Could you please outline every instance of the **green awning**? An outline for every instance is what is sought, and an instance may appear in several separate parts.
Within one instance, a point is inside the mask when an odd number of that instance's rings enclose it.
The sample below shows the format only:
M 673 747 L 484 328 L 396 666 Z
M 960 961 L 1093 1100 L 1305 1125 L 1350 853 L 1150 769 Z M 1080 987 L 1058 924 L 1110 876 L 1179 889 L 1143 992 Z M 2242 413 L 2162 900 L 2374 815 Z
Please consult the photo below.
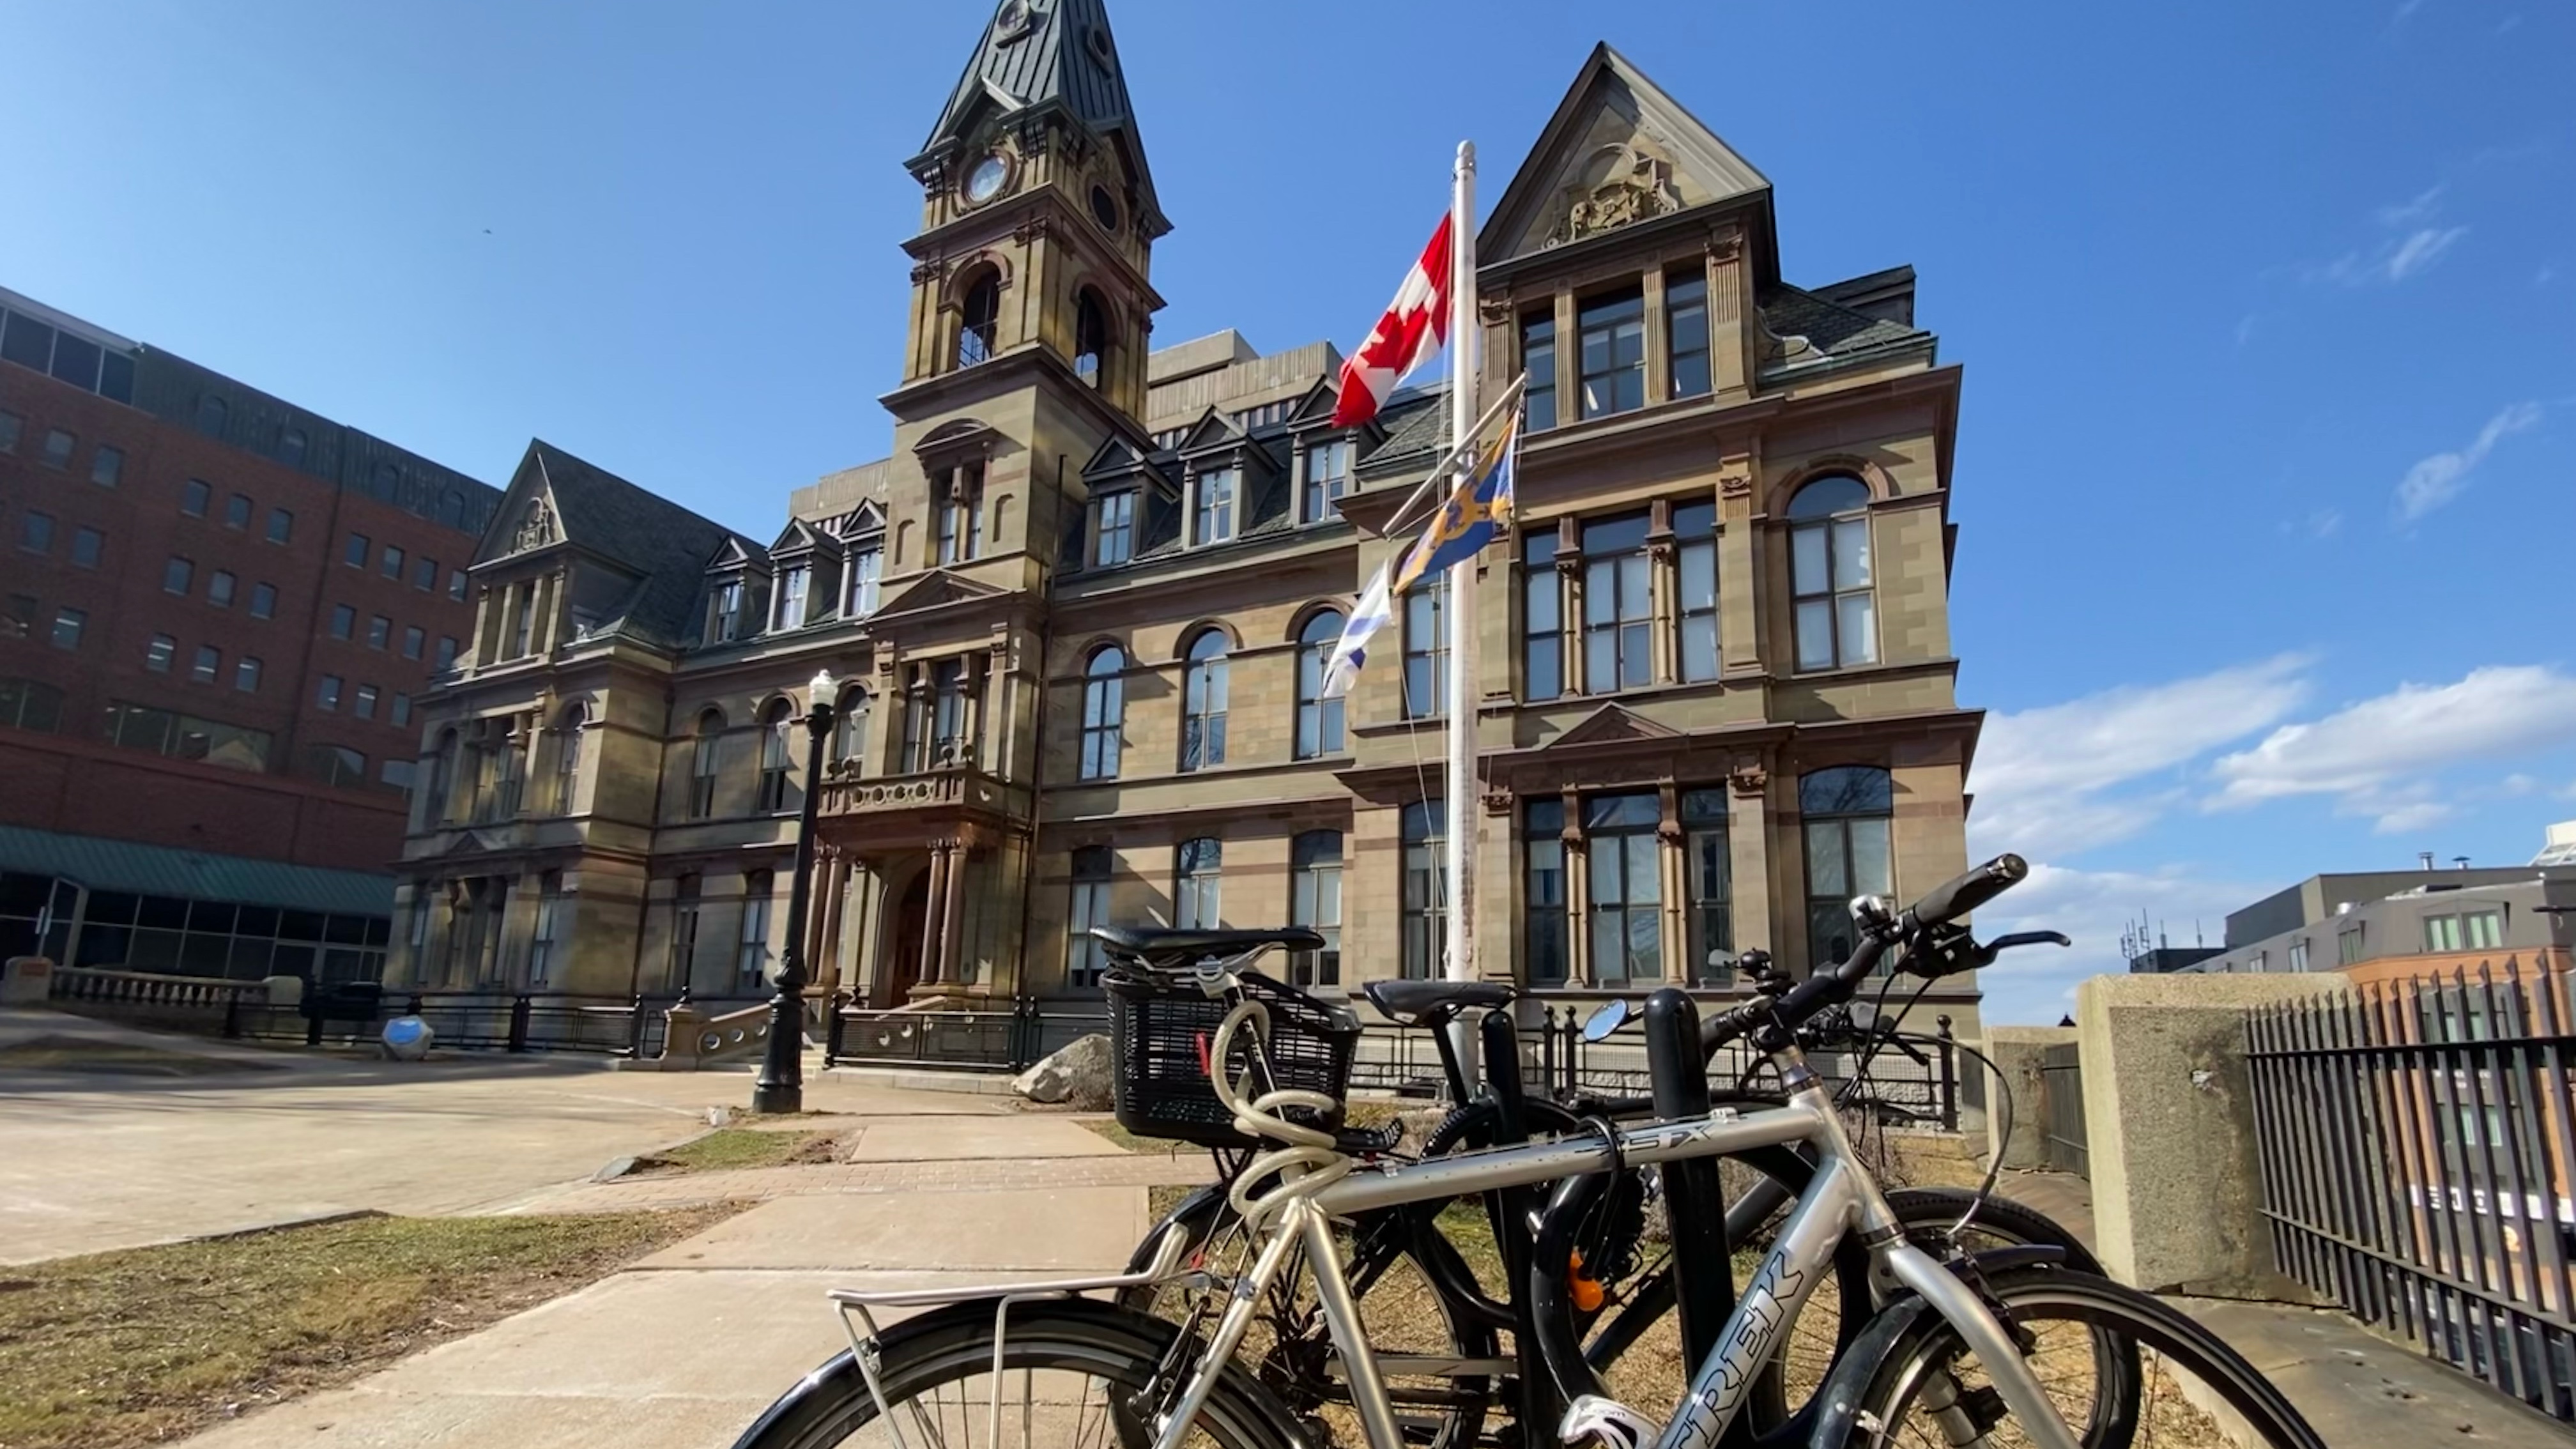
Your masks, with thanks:
M 337 870 L 0 825 L 0 871 L 66 878 L 90 889 L 356 915 L 390 916 L 394 909 L 396 880 L 390 875 Z

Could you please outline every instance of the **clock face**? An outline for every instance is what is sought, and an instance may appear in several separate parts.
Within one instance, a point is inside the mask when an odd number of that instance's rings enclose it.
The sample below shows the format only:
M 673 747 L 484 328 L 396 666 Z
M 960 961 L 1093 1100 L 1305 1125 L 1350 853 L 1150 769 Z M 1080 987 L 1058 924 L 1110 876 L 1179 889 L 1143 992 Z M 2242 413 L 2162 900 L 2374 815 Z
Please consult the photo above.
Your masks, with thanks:
M 971 204 L 980 204 L 990 200 L 1001 191 L 1007 178 L 1008 166 L 1000 155 L 988 155 L 975 164 L 965 180 L 964 197 Z

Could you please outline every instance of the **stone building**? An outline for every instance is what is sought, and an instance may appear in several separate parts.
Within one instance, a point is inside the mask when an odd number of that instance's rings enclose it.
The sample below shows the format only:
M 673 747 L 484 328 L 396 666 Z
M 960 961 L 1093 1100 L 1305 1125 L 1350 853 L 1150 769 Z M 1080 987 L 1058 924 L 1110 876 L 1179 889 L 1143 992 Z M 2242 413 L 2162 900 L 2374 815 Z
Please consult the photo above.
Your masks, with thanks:
M 1006 0 L 910 170 L 924 187 L 891 455 L 799 488 L 766 548 L 538 443 L 518 471 L 473 570 L 481 622 L 424 732 L 397 968 L 430 985 L 504 980 L 601 993 L 752 993 L 778 958 L 800 792 L 820 788 L 822 863 L 808 947 L 816 975 L 868 1002 L 1089 995 L 1100 964 L 1081 928 L 1102 921 L 1319 925 L 1333 945 L 1283 968 L 1320 987 L 1440 970 L 1442 832 L 1463 821 L 1481 829 L 1484 970 L 1571 995 L 1671 980 L 1725 989 L 1730 951 L 1765 944 L 1794 969 L 1835 950 L 1854 890 L 1921 891 L 1965 867 L 1963 780 L 1981 716 L 1957 706 L 1946 606 L 1954 536 L 1947 511 L 1960 375 L 1916 324 L 1910 267 L 1804 289 L 1784 281 L 1769 181 L 1629 62 L 1603 46 L 1590 55 L 1482 229 L 1479 285 L 1485 386 L 1531 375 L 1516 536 L 1482 561 L 1481 798 L 1442 802 L 1438 587 L 1410 598 L 1348 701 L 1320 699 L 1321 667 L 1359 585 L 1397 544 L 1374 536 L 1446 447 L 1440 390 L 1402 392 L 1371 426 L 1332 428 L 1333 346 L 1260 354 L 1233 332 L 1153 348 L 1152 244 L 1167 232 L 1101 0 Z M 841 714 L 822 781 L 805 779 L 799 715 L 818 669 L 831 673 Z M 1935 988 L 1973 1032 L 1973 982 Z

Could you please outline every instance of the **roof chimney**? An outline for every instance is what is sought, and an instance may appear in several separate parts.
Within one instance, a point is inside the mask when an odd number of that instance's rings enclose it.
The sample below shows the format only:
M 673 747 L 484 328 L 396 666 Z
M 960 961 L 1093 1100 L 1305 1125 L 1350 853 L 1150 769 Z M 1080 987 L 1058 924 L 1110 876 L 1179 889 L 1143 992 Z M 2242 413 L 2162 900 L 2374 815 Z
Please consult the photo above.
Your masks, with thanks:
M 2427 871 L 2435 870 L 2435 855 L 2430 850 L 2419 852 L 2420 869 Z
M 2464 855 L 2452 858 L 2456 868 L 2462 870 L 2468 869 L 2470 865 L 2470 858 Z

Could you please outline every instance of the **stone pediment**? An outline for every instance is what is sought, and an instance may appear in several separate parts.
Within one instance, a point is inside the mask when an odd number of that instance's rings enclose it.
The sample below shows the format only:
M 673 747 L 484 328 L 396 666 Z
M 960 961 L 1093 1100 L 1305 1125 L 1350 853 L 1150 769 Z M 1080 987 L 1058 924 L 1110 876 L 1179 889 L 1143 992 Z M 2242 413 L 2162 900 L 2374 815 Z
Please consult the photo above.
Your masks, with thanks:
M 1338 395 L 1334 383 L 1319 380 L 1291 412 L 1287 421 L 1292 431 L 1328 424 L 1337 404 Z
M 1682 737 L 1681 732 L 1656 722 L 1615 703 L 1606 703 L 1543 748 L 1549 751 L 1613 744 L 1638 743 L 1674 740 Z
M 866 500 L 829 522 L 826 527 L 833 536 L 844 540 L 873 535 L 881 535 L 885 528 L 885 515 L 883 507 L 874 500 Z
M 792 520 L 768 549 L 773 558 L 808 555 L 825 548 L 837 557 L 838 550 L 835 541 L 802 520 Z
M 712 572 L 740 569 L 761 562 L 763 557 L 744 540 L 735 536 L 728 536 L 718 546 L 706 564 L 707 571 Z
M 1176 451 L 1184 455 L 1240 443 L 1249 436 L 1245 429 L 1226 413 L 1211 407 L 1179 443 Z
M 1002 597 L 1004 590 L 962 576 L 942 571 L 935 571 L 911 583 L 885 600 L 871 617 L 881 620 L 894 616 L 933 610 L 950 605 Z
M 1480 234 L 1478 260 L 1486 265 L 1612 233 L 1624 227 L 1769 189 L 1767 178 L 1607 44 L 1596 46 Z

